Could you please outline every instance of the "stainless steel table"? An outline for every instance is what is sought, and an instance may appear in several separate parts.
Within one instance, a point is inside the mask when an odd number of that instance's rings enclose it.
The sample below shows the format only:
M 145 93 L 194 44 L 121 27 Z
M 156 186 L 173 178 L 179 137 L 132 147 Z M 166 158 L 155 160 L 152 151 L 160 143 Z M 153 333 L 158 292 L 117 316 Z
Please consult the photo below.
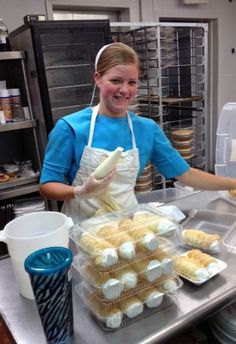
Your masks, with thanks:
M 200 286 L 196 286 L 186 282 L 179 292 L 179 296 L 176 303 L 142 320 L 132 324 L 115 332 L 104 332 L 94 321 L 79 298 L 74 292 L 74 319 L 75 335 L 72 343 L 81 344 L 102 344 L 111 343 L 118 344 L 122 343 L 131 344 L 138 343 L 142 344 L 151 343 L 163 343 L 177 333 L 198 322 L 217 311 L 231 302 L 236 298 L 236 275 L 235 254 L 225 251 L 218 257 L 227 262 L 228 266 L 222 273 L 214 277 L 206 283 Z M 40 322 L 35 303 L 20 296 L 17 292 L 10 259 L 8 258 L 0 261 L 0 311 L 13 336 L 18 344 L 42 344 L 46 342 Z M 192 208 L 205 209 L 206 207 L 212 210 L 221 211 L 222 206 L 218 197 L 218 193 L 212 192 L 201 192 L 171 203 L 177 205 L 181 209 L 188 209 Z M 225 212 L 229 212 L 234 209 L 234 205 L 224 202 Z

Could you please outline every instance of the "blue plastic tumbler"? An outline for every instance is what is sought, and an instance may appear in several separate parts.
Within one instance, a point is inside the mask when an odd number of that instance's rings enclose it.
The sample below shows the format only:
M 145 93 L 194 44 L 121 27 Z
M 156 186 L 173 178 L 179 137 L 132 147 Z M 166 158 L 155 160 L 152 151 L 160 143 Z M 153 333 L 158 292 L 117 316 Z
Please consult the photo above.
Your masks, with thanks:
M 34 252 L 27 257 L 25 261 L 25 269 L 29 274 L 34 295 L 46 338 L 48 343 L 53 344 L 62 344 L 69 343 L 73 333 L 73 317 L 72 294 L 72 281 L 70 272 L 70 268 L 73 256 L 71 250 L 64 247 L 48 247 Z

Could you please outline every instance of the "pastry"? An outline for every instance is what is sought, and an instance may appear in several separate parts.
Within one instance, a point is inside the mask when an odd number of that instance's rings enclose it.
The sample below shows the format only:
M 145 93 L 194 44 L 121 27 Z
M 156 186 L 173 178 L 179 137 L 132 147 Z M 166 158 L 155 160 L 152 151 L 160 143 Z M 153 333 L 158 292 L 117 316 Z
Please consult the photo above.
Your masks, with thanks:
M 168 293 L 175 293 L 179 288 L 179 284 L 176 278 L 175 278 L 171 276 L 171 277 L 168 278 L 163 280 L 161 283 L 159 282 L 152 284 L 155 286 L 153 287 L 159 288 L 157 289 L 165 294 Z
M 103 303 L 98 299 L 94 293 L 91 293 L 88 298 L 88 301 L 87 299 L 89 305 L 92 310 L 100 320 L 104 322 L 108 328 L 110 328 L 115 329 L 120 327 L 122 322 L 123 315 L 121 311 L 116 305 L 110 304 L 108 305 Z
M 161 274 L 164 275 L 171 275 L 173 270 L 173 262 L 172 258 L 169 257 L 166 253 L 159 249 L 160 250 L 157 250 L 156 254 L 152 256 L 152 259 L 156 259 L 160 261 L 161 267 Z
M 172 234 L 176 230 L 176 226 L 175 223 L 168 219 L 163 216 L 155 214 L 155 215 L 151 214 L 147 212 L 143 211 L 144 212 L 139 212 L 135 213 L 133 217 L 134 221 L 140 225 L 144 225 L 154 233 L 165 236 Z
M 229 193 L 231 197 L 236 197 L 236 189 L 232 189 L 234 190 L 229 190 Z
M 115 272 L 114 271 L 113 276 L 119 280 L 123 286 L 124 290 L 135 288 L 137 285 L 138 280 L 136 272 L 130 268 L 126 268 Z
M 131 297 L 126 298 L 118 302 L 119 307 L 124 314 L 129 318 L 133 318 L 143 312 L 143 303 L 139 298 L 135 296 L 131 296 Z
M 121 294 L 123 290 L 123 285 L 120 280 L 112 277 L 110 273 L 106 272 L 103 272 L 99 271 L 90 264 L 88 263 L 83 269 L 87 279 L 90 283 L 93 286 L 101 293 L 103 294 L 104 298 L 108 300 L 112 300 L 118 298 Z
M 147 307 L 152 308 L 158 307 L 163 301 L 164 294 L 154 287 L 150 288 L 149 288 L 143 291 L 140 291 L 137 295 L 144 304 L 146 304 Z
M 152 282 L 156 280 L 160 277 L 161 277 L 161 262 L 156 259 L 144 259 L 134 262 L 132 265 L 134 269 L 137 273 L 140 276 L 150 282 Z
M 200 249 L 209 250 L 213 252 L 217 252 L 219 251 L 219 247 L 220 235 L 216 234 L 209 234 L 201 230 L 195 229 L 186 229 L 182 231 L 182 238 L 184 243 L 189 245 Z
M 177 272 L 186 277 L 194 281 L 202 281 L 209 277 L 209 274 L 206 268 L 202 267 L 201 264 L 200 264 L 186 256 L 179 256 L 174 258 L 174 262 Z
M 112 226 L 107 225 L 99 229 L 98 233 L 96 234 L 100 237 L 103 238 L 109 242 L 115 247 L 117 248 L 120 255 L 123 259 L 130 259 L 134 257 L 135 255 L 135 243 L 131 236 L 130 236 L 124 231 L 120 231 L 116 228 Z
M 210 274 L 212 274 L 219 271 L 219 267 L 216 259 L 209 255 L 200 251 L 201 250 L 195 249 L 187 252 L 187 257 L 194 260 L 200 264 L 207 269 Z
M 91 255 L 96 265 L 106 268 L 111 266 L 117 263 L 118 261 L 118 257 L 116 248 L 111 244 L 105 240 L 101 238 L 96 237 L 87 232 L 83 233 L 79 241 L 80 246 L 89 254 Z
M 156 235 L 150 230 L 148 228 L 144 227 L 137 227 L 128 231 L 129 235 L 135 240 L 136 244 L 137 247 L 142 250 L 143 249 L 145 249 L 151 251 L 156 250 L 159 245 L 160 242 Z

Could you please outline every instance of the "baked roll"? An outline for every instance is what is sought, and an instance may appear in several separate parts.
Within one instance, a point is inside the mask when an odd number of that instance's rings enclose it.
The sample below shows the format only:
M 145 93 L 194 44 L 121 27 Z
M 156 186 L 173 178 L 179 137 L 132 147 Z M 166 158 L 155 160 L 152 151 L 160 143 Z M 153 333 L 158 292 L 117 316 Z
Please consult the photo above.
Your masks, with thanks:
M 163 293 L 159 291 L 154 287 L 152 287 L 143 291 L 138 292 L 137 296 L 138 296 L 141 301 L 148 307 L 151 308 L 155 308 L 159 306 L 163 301 L 164 293 Z
M 99 238 L 87 232 L 83 233 L 79 241 L 80 246 L 89 254 L 90 254 L 95 264 L 102 267 L 107 268 L 117 263 L 118 261 L 118 256 L 116 248 L 110 243 L 105 240 L 101 238 Z
M 130 297 L 124 299 L 118 302 L 119 307 L 124 314 L 129 318 L 133 318 L 142 313 L 143 311 L 143 303 L 138 297 L 134 296 L 130 296 Z
M 219 251 L 219 247 L 220 235 L 216 234 L 209 234 L 201 230 L 195 229 L 186 229 L 182 231 L 182 238 L 184 243 L 197 248 L 207 250 L 214 252 L 218 252 Z
M 137 272 L 138 276 L 139 276 L 146 280 L 150 282 L 152 282 L 156 280 L 160 277 L 161 277 L 161 264 L 159 260 L 150 258 L 152 259 L 145 259 L 139 260 L 133 263 L 132 265 L 135 271 Z
M 216 259 L 213 257 L 205 253 L 204 253 L 197 249 L 195 249 L 187 252 L 187 257 L 188 257 L 199 263 L 201 266 L 206 268 L 210 274 L 212 274 L 219 271 L 219 267 Z
M 123 315 L 121 311 L 116 305 L 110 304 L 105 304 L 100 301 L 93 292 L 88 297 L 87 301 L 91 309 L 98 318 L 99 320 L 103 321 L 108 328 L 115 329 L 119 328 L 121 325 L 123 317 Z
M 160 284 L 161 283 L 156 283 L 156 287 L 162 292 L 166 294 L 167 293 L 175 293 L 179 288 L 179 284 L 176 279 L 177 278 L 171 277 L 170 277 L 166 279 Z M 155 287 L 155 284 L 154 285 Z
M 135 213 L 133 217 L 134 221 L 140 225 L 146 226 L 149 229 L 154 233 L 160 235 L 164 236 L 168 236 L 172 234 L 176 229 L 176 224 L 172 221 L 169 219 L 157 214 L 151 214 L 147 212 L 143 211 L 145 212 L 139 212 Z
M 201 281 L 206 279 L 210 276 L 206 268 L 202 267 L 201 264 L 200 264 L 186 256 L 179 256 L 174 258 L 174 262 L 177 272 L 194 281 Z
M 116 228 L 112 226 L 107 225 L 107 226 L 102 227 L 97 233 L 98 236 L 106 240 L 112 244 L 118 251 L 120 256 L 124 259 L 132 259 L 135 255 L 135 243 L 132 237 L 128 235 L 129 234 L 124 231 L 120 231 Z
M 83 267 L 83 271 L 87 279 L 92 286 L 95 287 L 98 292 L 102 294 L 104 298 L 108 300 L 112 300 L 118 298 L 121 294 L 124 288 L 123 285 L 119 279 L 113 277 L 110 273 L 97 270 L 95 267 L 88 263 Z

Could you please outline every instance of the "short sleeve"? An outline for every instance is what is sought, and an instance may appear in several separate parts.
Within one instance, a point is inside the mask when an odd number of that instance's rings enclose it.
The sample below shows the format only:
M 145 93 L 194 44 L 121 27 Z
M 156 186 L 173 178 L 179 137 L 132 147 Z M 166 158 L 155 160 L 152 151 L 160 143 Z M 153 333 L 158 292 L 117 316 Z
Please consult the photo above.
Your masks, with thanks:
M 155 129 L 153 146 L 152 157 L 152 161 L 160 173 L 166 177 L 164 178 L 174 178 L 183 174 L 189 170 L 190 166 L 183 158 L 177 150 L 173 147 L 168 139 L 160 127 L 156 124 Z
M 62 119 L 60 119 L 56 124 L 49 136 L 49 139 L 45 153 L 44 162 L 42 168 L 40 182 L 42 184 L 49 182 L 60 182 L 65 183 L 69 178 L 68 174 L 72 166 L 74 157 L 75 141 L 73 130 L 67 122 Z

